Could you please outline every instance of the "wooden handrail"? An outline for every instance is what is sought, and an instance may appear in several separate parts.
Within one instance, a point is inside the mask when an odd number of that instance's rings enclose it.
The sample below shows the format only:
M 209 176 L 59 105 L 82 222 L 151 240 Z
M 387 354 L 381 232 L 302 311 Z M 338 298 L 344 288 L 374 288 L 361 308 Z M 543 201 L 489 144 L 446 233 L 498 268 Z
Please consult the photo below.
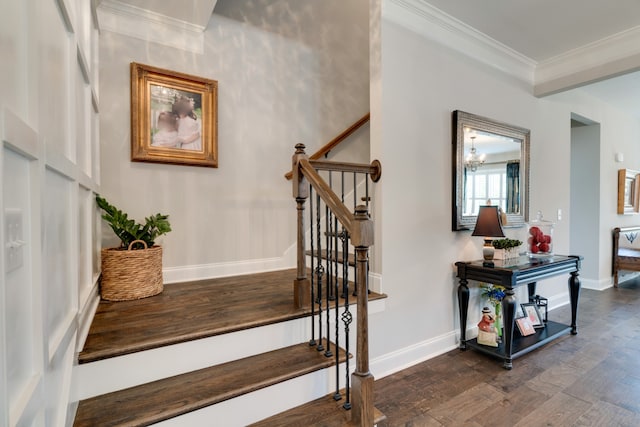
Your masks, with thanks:
M 329 171 L 348 172 L 369 174 L 373 182 L 378 182 L 381 176 L 381 164 L 378 160 L 374 160 L 370 165 L 354 163 L 337 162 L 314 160 L 309 160 L 310 164 L 317 170 Z
M 352 413 L 351 424 L 362 427 L 371 427 L 374 422 L 374 411 L 373 400 L 374 378 L 369 369 L 368 320 L 368 281 L 369 249 L 374 243 L 374 227 L 366 206 L 360 205 L 355 208 L 355 212 L 351 213 L 338 196 L 324 180 L 314 167 L 314 163 L 319 166 L 331 168 L 330 162 L 319 162 L 310 160 L 305 153 L 303 144 L 298 144 L 292 160 L 293 195 L 297 204 L 297 277 L 294 283 L 294 302 L 297 308 L 311 302 L 310 282 L 307 277 L 305 238 L 305 202 L 310 196 L 310 186 L 322 200 L 347 232 L 355 249 L 356 269 L 355 289 L 357 295 L 356 368 L 351 377 Z M 378 161 L 374 167 L 379 172 L 381 168 Z M 359 167 L 370 168 L 367 164 Z
M 350 234 L 354 232 L 352 224 L 353 215 L 342 202 L 338 196 L 334 193 L 326 182 L 317 172 L 308 159 L 302 158 L 299 162 L 300 171 L 333 213 L 334 213 L 338 220 Z
M 370 120 L 370 113 L 367 113 L 361 118 L 355 122 L 350 126 L 330 141 L 309 157 L 310 160 L 317 160 L 323 157 L 327 154 L 352 134 Z M 289 181 L 292 177 L 292 171 L 285 174 L 285 178 Z

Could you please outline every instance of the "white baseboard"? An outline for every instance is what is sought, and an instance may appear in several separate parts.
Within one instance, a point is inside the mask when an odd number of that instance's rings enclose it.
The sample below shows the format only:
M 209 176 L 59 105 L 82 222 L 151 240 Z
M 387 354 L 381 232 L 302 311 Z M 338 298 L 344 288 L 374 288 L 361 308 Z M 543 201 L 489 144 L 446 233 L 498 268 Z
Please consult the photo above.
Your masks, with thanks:
M 281 257 L 228 262 L 163 268 L 163 279 L 165 284 L 201 280 L 247 274 L 251 274 L 295 268 L 296 264 L 295 253 L 289 250 Z
M 379 379 L 405 369 L 455 349 L 458 347 L 458 335 L 457 331 L 452 331 L 441 335 L 409 346 L 375 358 L 371 359 L 371 371 L 376 379 Z
M 427 340 L 423 341 L 372 359 L 371 362 L 371 371 L 377 380 L 433 358 L 458 348 L 459 340 L 459 329 L 455 330 Z M 554 296 L 549 299 L 549 310 L 552 310 L 570 304 L 568 292 Z M 466 333 L 467 338 L 477 336 L 477 326 L 471 326 Z
M 295 246 L 291 246 L 281 257 L 228 262 L 197 265 L 191 265 L 176 267 L 168 267 L 163 269 L 163 280 L 165 284 L 202 280 L 248 274 L 253 274 L 272 271 L 291 269 L 296 267 L 295 251 Z M 369 272 L 369 285 L 371 290 L 378 293 L 382 292 L 382 275 L 374 272 Z
M 382 275 L 378 273 L 370 272 L 369 273 L 369 289 L 374 292 L 381 293 L 382 293 Z
M 609 288 L 613 287 L 613 283 L 612 278 L 600 279 L 601 280 L 590 279 L 586 279 L 581 277 L 580 280 L 582 288 L 595 290 L 602 291 Z
M 79 313 L 78 318 L 78 336 L 76 346 L 76 351 L 80 352 L 84 346 L 100 300 L 98 279 L 96 279 L 85 305 Z

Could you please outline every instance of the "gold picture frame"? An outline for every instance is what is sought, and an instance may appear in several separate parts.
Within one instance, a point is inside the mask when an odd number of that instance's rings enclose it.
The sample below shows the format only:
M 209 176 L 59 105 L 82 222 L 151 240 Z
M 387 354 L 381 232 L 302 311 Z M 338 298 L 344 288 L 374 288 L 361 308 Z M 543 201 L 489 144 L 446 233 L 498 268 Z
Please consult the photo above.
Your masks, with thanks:
M 620 169 L 618 172 L 618 193 L 617 214 L 636 214 L 640 212 L 640 172 L 628 169 Z
M 217 117 L 217 81 L 132 62 L 130 67 L 131 75 L 131 161 L 188 165 L 218 168 Z

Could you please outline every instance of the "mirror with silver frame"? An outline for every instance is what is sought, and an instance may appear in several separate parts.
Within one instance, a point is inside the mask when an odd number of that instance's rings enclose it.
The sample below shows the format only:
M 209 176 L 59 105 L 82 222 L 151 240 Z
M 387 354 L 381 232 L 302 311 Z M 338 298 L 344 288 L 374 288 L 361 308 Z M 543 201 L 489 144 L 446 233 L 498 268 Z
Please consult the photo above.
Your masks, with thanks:
M 489 204 L 500 206 L 504 227 L 523 227 L 529 218 L 529 156 L 530 130 L 457 110 L 453 114 L 453 123 L 452 142 L 453 148 L 452 231 L 472 230 L 476 223 L 479 206 Z

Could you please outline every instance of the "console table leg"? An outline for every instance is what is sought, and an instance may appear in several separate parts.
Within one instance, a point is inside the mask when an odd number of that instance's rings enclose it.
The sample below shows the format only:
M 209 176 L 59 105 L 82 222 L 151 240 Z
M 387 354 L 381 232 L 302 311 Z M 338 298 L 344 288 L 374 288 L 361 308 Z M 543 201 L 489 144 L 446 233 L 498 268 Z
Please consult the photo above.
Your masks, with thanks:
M 528 287 L 528 301 L 533 303 L 534 297 L 536 294 L 536 290 L 537 282 L 532 282 L 527 285 Z
M 466 329 L 468 309 L 469 295 L 468 281 L 465 279 L 460 279 L 458 289 L 458 299 L 460 319 L 460 341 L 459 348 L 462 350 L 466 350 Z
M 569 288 L 571 307 L 571 335 L 577 335 L 577 317 L 578 301 L 580 292 L 581 284 L 579 279 L 579 275 L 578 271 L 576 271 L 571 273 L 569 280 Z
M 504 337 L 503 337 L 505 353 L 504 368 L 510 370 L 513 368 L 512 359 L 512 354 L 513 336 L 515 320 L 516 304 L 516 300 L 513 288 L 505 290 L 505 296 L 502 301 L 502 305 L 504 325 Z

